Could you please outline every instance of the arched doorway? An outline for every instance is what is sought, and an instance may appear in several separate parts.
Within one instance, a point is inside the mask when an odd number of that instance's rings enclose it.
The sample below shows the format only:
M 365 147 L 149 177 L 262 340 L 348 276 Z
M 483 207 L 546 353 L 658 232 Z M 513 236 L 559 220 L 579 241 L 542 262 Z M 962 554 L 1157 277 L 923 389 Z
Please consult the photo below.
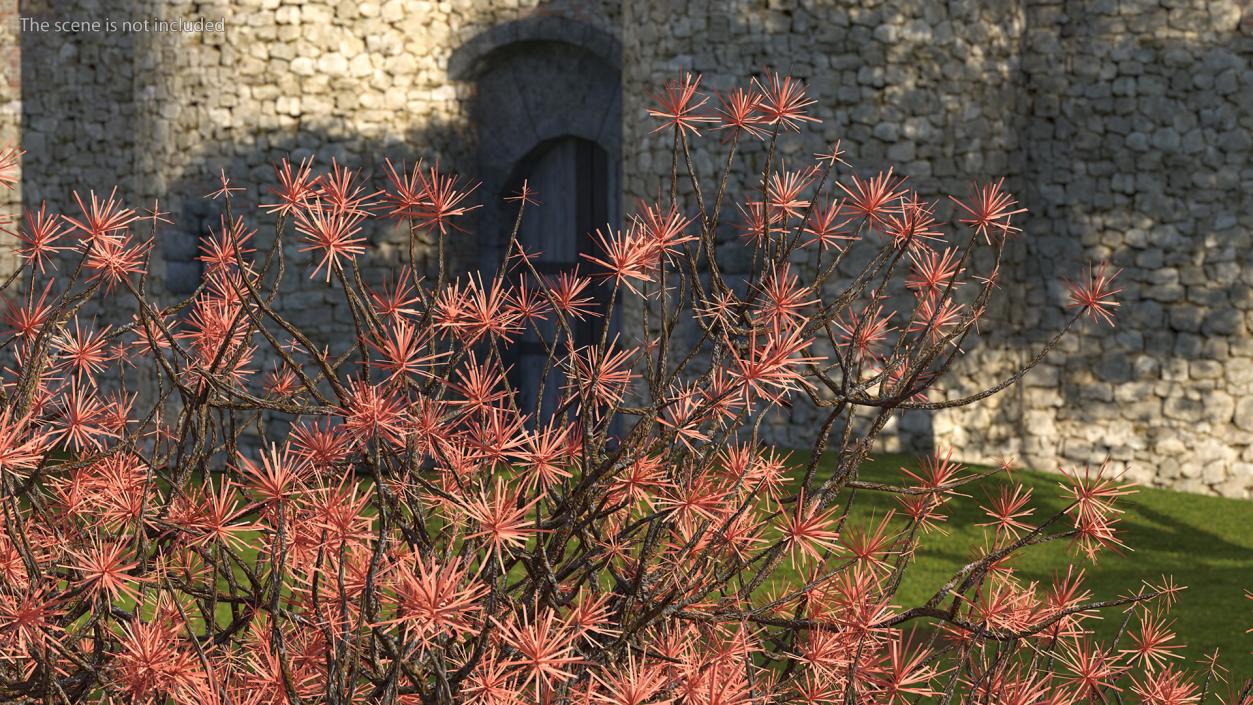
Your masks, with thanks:
M 472 122 L 476 137 L 482 193 L 493 195 L 496 204 L 478 211 L 479 258 L 481 271 L 494 273 L 501 260 L 518 204 L 504 201 L 526 179 L 542 204 L 527 210 L 519 237 L 527 250 L 541 252 L 536 269 L 550 275 L 579 266 L 581 272 L 590 272 L 578 255 L 589 250 L 595 228 L 621 226 L 621 92 L 620 47 L 614 36 L 571 19 L 555 16 L 511 22 L 486 31 L 453 53 L 449 67 L 450 78 L 473 83 Z M 513 355 L 510 376 L 526 412 L 536 409 L 546 356 L 541 339 L 553 340 L 552 327 L 527 333 Z M 561 385 L 560 372 L 550 371 L 544 382 L 540 416 L 553 410 Z M 576 345 L 595 341 L 605 321 L 612 325 L 612 314 L 582 324 L 575 333 Z M 597 285 L 595 295 L 604 295 L 604 288 Z
M 511 178 L 508 193 L 516 193 L 524 180 L 542 197 L 542 205 L 528 210 L 518 231 L 519 242 L 526 251 L 537 254 L 532 264 L 540 275 L 550 277 L 577 269 L 584 274 L 592 272 L 590 265 L 582 255 L 594 253 L 592 231 L 605 226 L 611 219 L 611 204 L 617 191 L 616 174 L 610 169 L 609 156 L 599 145 L 581 138 L 567 136 L 546 141 L 535 148 L 518 163 Z M 549 321 L 525 332 L 511 350 L 510 378 L 518 392 L 523 410 L 539 409 L 542 417 L 555 411 L 563 380 L 560 370 L 549 369 L 543 385 L 548 359 L 548 343 L 556 339 L 556 323 Z M 597 285 L 590 293 L 595 302 L 595 314 L 577 322 L 573 329 L 575 346 L 591 345 L 598 341 L 604 325 L 613 325 L 606 289 Z M 510 234 L 509 224 L 497 236 L 506 240 Z M 541 388 L 544 399 L 537 404 Z

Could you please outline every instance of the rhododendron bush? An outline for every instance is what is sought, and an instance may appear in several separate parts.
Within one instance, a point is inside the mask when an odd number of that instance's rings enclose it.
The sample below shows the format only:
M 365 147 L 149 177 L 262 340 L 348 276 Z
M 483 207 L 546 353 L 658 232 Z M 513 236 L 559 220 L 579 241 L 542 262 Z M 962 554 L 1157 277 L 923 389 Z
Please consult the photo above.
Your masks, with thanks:
M 350 165 L 280 162 L 276 188 L 252 214 L 225 172 L 211 195 L 223 214 L 202 242 L 203 284 L 178 303 L 150 294 L 149 261 L 165 213 L 134 210 L 104 185 L 87 185 L 64 214 L 39 206 L 11 225 L 23 266 L 6 283 L 0 455 L 4 526 L 0 555 L 0 701 L 28 703 L 460 703 L 589 702 L 622 704 L 999 702 L 1027 705 L 1135 700 L 1175 705 L 1202 702 L 1222 672 L 1181 662 L 1167 612 L 1179 587 L 1153 575 L 1133 594 L 1107 595 L 1068 565 L 1046 586 L 1018 578 L 1009 559 L 1040 542 L 1070 541 L 1081 560 L 1118 546 L 1119 499 L 1131 489 L 1113 466 L 1068 469 L 1061 479 L 1069 504 L 1053 516 L 1035 515 L 1029 491 L 1014 486 L 987 502 L 987 543 L 923 604 L 903 604 L 895 595 L 920 543 L 944 528 L 946 503 L 982 477 L 941 452 L 887 485 L 858 477 L 885 423 L 900 413 L 974 404 L 1014 384 L 1084 319 L 1113 324 L 1117 274 L 1098 264 L 1068 285 L 1072 317 L 1023 369 L 968 397 L 946 392 L 942 383 L 997 293 L 999 261 L 1023 211 L 997 180 L 940 203 L 926 203 L 892 169 L 866 179 L 846 167 L 838 143 L 807 166 L 781 162 L 779 144 L 812 118 L 802 84 L 773 74 L 712 101 L 691 75 L 665 85 L 649 115 L 673 150 L 673 173 L 621 228 L 603 227 L 578 270 L 542 275 L 517 233 L 545 197 L 525 185 L 506 199 L 516 218 L 497 270 L 458 274 L 447 255 L 486 193 L 437 169 L 386 162 L 380 191 Z M 280 280 L 305 275 L 344 298 L 356 339 L 328 347 L 284 317 Z M 761 420 L 805 400 L 820 410 L 815 445 L 802 463 L 760 442 Z M 411 241 L 386 286 L 368 286 L 360 268 L 378 220 L 397 220 Z M 541 335 L 549 390 L 528 406 L 510 381 L 511 350 L 528 330 Z M 725 276 L 715 246 L 729 228 L 753 254 L 749 276 Z M 711 133 L 721 137 L 720 173 L 696 174 L 692 154 Z M 754 142 L 761 175 L 740 189 L 732 177 Z M 873 495 L 897 504 L 864 523 L 849 508 Z M 1100 613 L 1121 623 L 1117 640 L 1095 638 L 1089 621 Z M 91 310 L 133 312 L 107 324 Z M 1 161 L 10 175 L 19 155 L 10 150 Z M 575 331 L 599 316 L 590 338 Z M 273 239 L 252 238 L 264 221 Z M 290 255 L 311 258 L 300 273 Z

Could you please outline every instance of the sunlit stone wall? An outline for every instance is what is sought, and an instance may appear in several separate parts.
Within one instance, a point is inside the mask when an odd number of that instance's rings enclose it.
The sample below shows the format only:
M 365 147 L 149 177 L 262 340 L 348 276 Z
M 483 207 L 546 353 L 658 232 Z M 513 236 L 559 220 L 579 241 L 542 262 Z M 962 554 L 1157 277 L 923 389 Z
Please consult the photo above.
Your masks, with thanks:
M 786 143 L 783 156 L 795 164 L 840 138 L 855 169 L 870 174 L 894 165 L 925 198 L 967 193 L 970 182 L 1002 177 L 1030 212 L 1004 266 L 1003 297 L 942 395 L 954 396 L 993 382 L 1028 358 L 1065 320 L 1063 277 L 1076 276 L 1085 261 L 1107 259 L 1124 271 L 1118 328 L 1083 327 L 1018 387 L 976 407 L 928 415 L 913 411 L 893 421 L 884 449 L 924 450 L 951 445 L 969 461 L 1012 455 L 1039 469 L 1113 459 L 1146 483 L 1247 497 L 1253 480 L 1253 349 L 1249 337 L 1253 268 L 1246 266 L 1253 227 L 1253 19 L 1238 0 L 958 0 L 943 3 L 924 0 L 678 0 L 362 2 L 239 0 L 233 2 L 24 2 L 22 15 L 55 19 L 144 18 L 222 20 L 224 32 L 18 33 L 10 21 L 0 33 L 0 135 L 18 136 L 26 152 L 20 196 L 26 204 L 65 208 L 71 189 L 119 189 L 131 207 L 169 210 L 176 224 L 159 228 L 158 282 L 172 299 L 198 283 L 197 241 L 218 219 L 222 204 L 205 200 L 219 170 L 250 189 L 239 197 L 246 206 L 265 201 L 274 159 L 315 154 L 323 165 L 333 157 L 378 177 L 381 158 L 439 160 L 442 167 L 472 174 L 482 161 L 473 116 L 476 64 L 535 43 L 619 50 L 623 87 L 623 204 L 655 193 L 670 164 L 667 140 L 651 134 L 645 111 L 660 82 L 692 69 L 714 90 L 743 84 L 765 67 L 780 69 L 806 81 L 822 121 Z M 332 346 L 346 345 L 350 314 L 323 285 L 296 275 L 281 298 L 284 312 Z M 768 441 L 799 446 L 812 440 L 819 412 L 802 401 L 762 425 Z M 401 232 L 379 225 L 365 267 L 373 282 L 402 263 Z M 748 271 L 731 212 L 720 257 L 733 277 Z M 732 181 L 740 189 L 755 180 L 765 150 L 753 146 Z M 473 231 L 454 243 L 460 266 L 472 267 L 481 243 Z M 697 168 L 712 175 L 718 149 L 697 150 Z M 267 245 L 271 221 L 256 219 L 258 246 Z M 525 95 L 498 108 L 525 113 Z M 4 17 L 16 17 L 16 2 L 4 2 Z M 292 250 L 295 273 L 305 256 Z
M 949 384 L 934 396 L 947 399 L 991 384 L 1031 357 L 1066 320 L 1064 277 L 1076 278 L 1084 262 L 1104 259 L 1121 269 L 1122 305 L 1117 329 L 1085 325 L 1015 388 L 973 407 L 934 414 L 910 412 L 895 420 L 885 448 L 922 450 L 952 445 L 967 460 L 993 461 L 1007 454 L 1042 470 L 1110 459 L 1144 482 L 1194 491 L 1248 497 L 1253 483 L 1253 381 L 1248 254 L 1253 224 L 1253 13 L 1237 0 L 1081 0 L 797 2 L 656 1 L 624 3 L 627 188 L 630 195 L 646 196 L 669 170 L 668 144 L 642 120 L 652 85 L 686 70 L 700 72 L 711 89 L 741 84 L 763 67 L 777 67 L 807 81 L 822 124 L 808 127 L 784 151 L 797 161 L 841 138 L 855 169 L 867 174 L 895 166 L 925 198 L 968 194 L 969 183 L 1002 177 L 1030 213 L 1004 267 L 1003 298 Z M 820 412 L 803 401 L 765 425 L 772 440 L 803 446 L 819 426 Z M 737 186 L 754 183 L 765 150 L 751 150 Z M 725 247 L 727 270 L 746 271 L 729 231 Z M 706 174 L 717 169 L 711 158 L 697 162 Z

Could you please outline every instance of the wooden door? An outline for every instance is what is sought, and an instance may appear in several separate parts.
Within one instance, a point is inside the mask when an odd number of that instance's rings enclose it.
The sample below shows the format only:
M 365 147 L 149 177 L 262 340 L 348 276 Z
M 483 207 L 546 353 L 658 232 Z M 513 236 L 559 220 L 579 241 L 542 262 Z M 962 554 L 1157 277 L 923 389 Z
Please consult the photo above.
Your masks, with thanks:
M 530 252 L 540 252 L 534 263 L 537 271 L 548 277 L 577 267 L 585 275 L 595 272 L 580 255 L 592 252 L 592 233 L 597 228 L 603 228 L 610 219 L 611 173 L 605 152 L 593 142 L 573 137 L 564 137 L 541 144 L 518 165 L 510 189 L 515 194 L 525 178 L 542 203 L 537 207 L 528 207 L 519 234 L 520 243 Z M 523 411 L 534 412 L 547 359 L 545 341 L 550 345 L 556 338 L 556 324 L 550 321 L 541 323 L 539 333 L 529 328 L 514 346 L 510 378 L 518 392 Z M 593 344 L 599 340 L 601 326 L 606 324 L 607 290 L 597 282 L 588 293 L 597 299 L 597 317 L 589 317 L 574 326 L 576 346 Z M 561 370 L 551 369 L 543 386 L 543 400 L 539 407 L 541 418 L 548 418 L 555 411 L 564 381 Z

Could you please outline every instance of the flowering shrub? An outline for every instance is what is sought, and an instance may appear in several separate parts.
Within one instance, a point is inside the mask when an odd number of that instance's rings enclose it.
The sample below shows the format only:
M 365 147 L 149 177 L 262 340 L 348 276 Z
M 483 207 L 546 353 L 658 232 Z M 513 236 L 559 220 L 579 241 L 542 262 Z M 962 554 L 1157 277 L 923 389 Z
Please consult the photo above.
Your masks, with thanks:
M 164 306 L 147 293 L 148 258 L 163 212 L 136 213 L 112 194 L 76 195 L 73 213 L 30 210 L 15 228 L 23 267 L 7 283 L 0 447 L 4 528 L 0 552 L 0 700 L 35 703 L 453 703 L 589 702 L 623 704 L 994 702 L 1055 705 L 1131 697 L 1171 705 L 1200 702 L 1216 671 L 1185 674 L 1165 612 L 1178 588 L 1166 578 L 1134 593 L 1095 600 L 1081 570 L 1065 568 L 1050 587 L 1020 581 L 1008 563 L 1017 551 L 1048 541 L 1069 540 L 1084 557 L 1118 545 L 1119 498 L 1131 490 L 1110 465 L 1066 472 L 1067 508 L 1049 517 L 1033 517 L 1030 492 L 1015 486 L 989 501 L 988 543 L 923 605 L 897 605 L 894 596 L 921 540 L 945 523 L 945 504 L 978 477 L 942 452 L 890 485 L 859 479 L 859 467 L 894 414 L 973 404 L 1014 384 L 1082 318 L 1113 324 L 1116 274 L 1098 265 L 1069 287 L 1074 316 L 1025 368 L 975 395 L 947 398 L 938 385 L 973 333 L 997 287 L 1000 257 L 1022 211 L 998 180 L 954 201 L 951 226 L 890 170 L 868 179 L 844 171 L 840 145 L 794 172 L 777 162 L 776 143 L 812 117 L 801 83 L 774 75 L 710 102 L 691 75 L 667 85 L 650 114 L 674 146 L 669 196 L 640 204 L 624 230 L 602 228 L 582 270 L 542 276 L 516 234 L 538 200 L 527 185 L 509 198 L 517 220 L 497 271 L 454 277 L 444 255 L 473 205 L 474 186 L 434 169 L 387 164 L 387 189 L 372 192 L 358 173 L 337 163 L 317 174 L 311 160 L 277 165 L 278 187 L 262 208 L 276 219 L 273 242 L 259 249 L 226 173 L 214 194 L 225 212 L 202 246 L 203 284 L 189 299 Z M 336 288 L 352 315 L 357 337 L 346 349 L 326 350 L 283 316 L 277 302 L 288 240 L 312 257 L 310 276 Z M 560 380 L 553 409 L 523 408 L 507 377 L 511 346 L 543 323 L 550 378 Z M 761 418 L 803 396 L 823 412 L 811 458 L 799 463 L 757 442 Z M 371 248 L 365 227 L 378 218 L 408 224 L 407 263 L 385 288 L 366 287 L 357 260 Z M 724 276 L 715 251 L 722 213 L 735 210 L 754 268 L 745 282 Z M 759 182 L 736 200 L 729 186 L 741 144 L 760 139 L 768 156 Z M 728 154 L 712 183 L 693 171 L 692 145 L 705 129 L 722 133 Z M 574 328 L 617 307 L 636 307 L 642 325 L 582 342 Z M 848 508 L 869 493 L 894 498 L 898 509 L 861 526 Z M 135 313 L 127 324 L 103 326 L 80 314 L 93 298 Z M 1088 621 L 1101 610 L 1122 610 L 1119 640 L 1094 640 Z M 433 243 L 432 276 L 417 277 L 416 251 Z M 697 344 L 680 350 L 674 330 L 695 325 Z M 140 374 L 155 380 L 150 399 L 133 392 Z M 846 257 L 861 248 L 866 264 L 849 276 Z

